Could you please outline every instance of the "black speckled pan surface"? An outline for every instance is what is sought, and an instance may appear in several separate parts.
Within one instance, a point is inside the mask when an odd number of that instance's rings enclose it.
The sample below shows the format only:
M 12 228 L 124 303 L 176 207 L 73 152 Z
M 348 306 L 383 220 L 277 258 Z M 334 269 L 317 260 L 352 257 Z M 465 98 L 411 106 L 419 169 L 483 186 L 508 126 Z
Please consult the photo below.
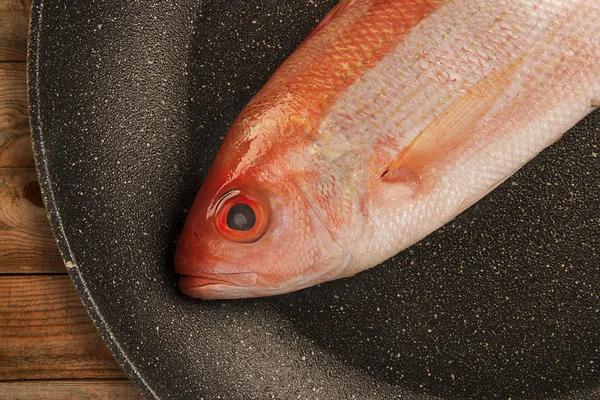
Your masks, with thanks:
M 50 220 L 71 275 L 90 314 L 118 360 L 148 398 L 175 399 L 339 399 L 346 398 L 367 399 L 598 399 L 600 395 L 600 113 L 596 112 L 481 202 L 429 237 L 385 263 L 356 277 L 273 298 L 238 301 L 208 302 L 187 298 L 178 291 L 172 263 L 175 243 L 189 206 L 228 127 L 242 107 L 336 0 L 131 1 L 36 1 L 33 8 L 29 69 L 31 114 L 36 158 Z

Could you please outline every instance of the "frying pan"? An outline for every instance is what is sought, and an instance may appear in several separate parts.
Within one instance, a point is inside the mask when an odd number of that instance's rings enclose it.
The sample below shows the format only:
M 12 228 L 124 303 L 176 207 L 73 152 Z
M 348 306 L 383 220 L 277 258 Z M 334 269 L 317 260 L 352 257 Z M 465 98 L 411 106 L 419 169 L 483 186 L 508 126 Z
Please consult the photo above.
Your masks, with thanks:
M 204 301 L 185 297 L 177 290 L 173 264 L 175 242 L 196 192 L 230 123 L 251 96 L 333 5 L 335 0 L 130 1 L 88 2 L 36 0 L 33 6 L 29 63 L 30 105 L 35 155 L 48 214 L 68 270 L 96 326 L 126 372 L 148 398 L 208 399 L 291 398 L 311 399 L 374 398 L 433 399 L 501 398 L 524 399 L 597 399 L 600 394 L 600 300 L 599 113 L 594 113 L 487 197 L 435 233 L 380 266 L 350 278 L 271 298 L 230 301 Z

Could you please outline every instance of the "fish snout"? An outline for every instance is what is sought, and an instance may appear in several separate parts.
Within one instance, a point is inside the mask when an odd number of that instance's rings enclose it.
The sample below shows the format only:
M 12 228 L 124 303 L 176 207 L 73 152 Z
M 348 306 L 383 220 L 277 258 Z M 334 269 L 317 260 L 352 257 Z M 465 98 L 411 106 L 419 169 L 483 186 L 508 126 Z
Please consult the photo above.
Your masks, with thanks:
M 248 265 L 239 265 L 216 255 L 220 253 L 218 248 L 213 247 L 205 240 L 200 239 L 200 235 L 191 229 L 185 229 L 178 241 L 176 250 L 174 267 L 176 272 L 181 275 L 178 284 L 181 291 L 188 296 L 205 299 L 217 299 L 249 297 L 248 292 L 257 286 L 258 273 L 249 271 Z
M 196 233 L 188 230 L 183 232 L 178 240 L 175 255 L 175 261 L 174 265 L 176 273 L 183 275 L 190 275 L 194 276 L 204 273 L 212 273 L 221 272 L 214 269 L 219 265 L 222 264 L 221 260 L 215 257 L 211 252 L 204 248 L 203 244 Z

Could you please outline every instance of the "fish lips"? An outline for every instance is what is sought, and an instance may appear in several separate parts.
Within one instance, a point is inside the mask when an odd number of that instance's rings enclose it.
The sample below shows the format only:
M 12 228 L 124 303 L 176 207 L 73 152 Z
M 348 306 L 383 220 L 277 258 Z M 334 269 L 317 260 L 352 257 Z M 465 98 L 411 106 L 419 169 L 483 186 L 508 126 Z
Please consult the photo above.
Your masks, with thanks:
M 247 272 L 243 273 L 219 274 L 200 274 L 192 276 L 184 276 L 179 279 L 178 286 L 183 293 L 191 297 L 206 299 L 229 299 L 234 298 L 249 297 L 248 290 L 256 285 L 257 281 L 257 274 L 252 272 Z
M 206 256 L 202 257 L 202 267 L 189 258 L 189 254 L 177 254 L 175 258 L 175 269 L 178 274 L 182 275 L 178 281 L 178 285 L 181 291 L 185 294 L 192 297 L 207 299 L 225 298 L 248 297 L 247 290 L 257 285 L 258 275 L 256 272 L 243 271 L 236 271 L 237 267 L 232 265 L 230 269 L 225 266 L 225 271 L 219 271 L 222 267 L 212 271 L 209 266 L 212 261 L 222 264 L 219 260 L 212 260 L 210 256 Z M 226 272 L 228 269 L 236 272 Z
M 234 272 L 230 273 L 216 272 L 198 272 L 192 268 L 180 264 L 176 266 L 176 272 L 183 276 L 178 280 L 178 285 L 181 291 L 185 294 L 192 297 L 208 299 L 247 297 L 247 290 L 257 285 L 258 274 L 254 272 Z

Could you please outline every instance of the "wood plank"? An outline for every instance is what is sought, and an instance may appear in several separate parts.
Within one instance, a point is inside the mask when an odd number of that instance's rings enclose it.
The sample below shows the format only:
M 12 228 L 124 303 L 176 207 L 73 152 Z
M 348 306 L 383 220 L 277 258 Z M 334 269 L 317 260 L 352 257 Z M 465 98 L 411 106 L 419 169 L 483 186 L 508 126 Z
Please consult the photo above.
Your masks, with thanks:
M 0 61 L 26 61 L 29 18 L 31 5 L 31 1 L 27 0 L 0 0 Z
M 116 363 L 93 326 L 67 276 L 0 276 L 0 379 L 21 379 L 125 377 Z M 26 52 L 30 4 L 30 0 L 0 0 L 0 167 L 17 167 L 13 170 L 0 168 L 0 272 L 63 272 L 64 268 L 49 228 L 39 192 L 35 172 L 30 140 L 26 92 Z M 101 399 L 141 399 L 141 395 L 133 385 L 126 380 L 109 380 L 35 381 L 0 382 L 0 399 L 49 399 L 62 398 Z
M 0 276 L 0 380 L 39 379 L 82 379 L 91 378 L 104 379 L 125 378 L 124 372 L 116 362 L 93 325 L 69 277 L 64 275 L 40 275 L 38 276 Z
M 0 167 L 34 167 L 34 162 L 30 134 L 28 115 L 27 98 L 26 65 L 22 63 L 0 63 Z M 0 13 L 0 26 L 2 17 Z
M 74 380 L 70 381 L 34 381 L 12 382 L 0 382 L 0 400 L 27 400 L 31 399 L 42 400 L 69 399 L 88 400 L 118 399 L 129 400 L 143 400 L 142 396 L 135 386 L 127 380 Z
M 62 273 L 67 272 L 65 268 L 52 233 L 42 201 L 35 169 L 31 168 L 0 168 L 0 273 Z

